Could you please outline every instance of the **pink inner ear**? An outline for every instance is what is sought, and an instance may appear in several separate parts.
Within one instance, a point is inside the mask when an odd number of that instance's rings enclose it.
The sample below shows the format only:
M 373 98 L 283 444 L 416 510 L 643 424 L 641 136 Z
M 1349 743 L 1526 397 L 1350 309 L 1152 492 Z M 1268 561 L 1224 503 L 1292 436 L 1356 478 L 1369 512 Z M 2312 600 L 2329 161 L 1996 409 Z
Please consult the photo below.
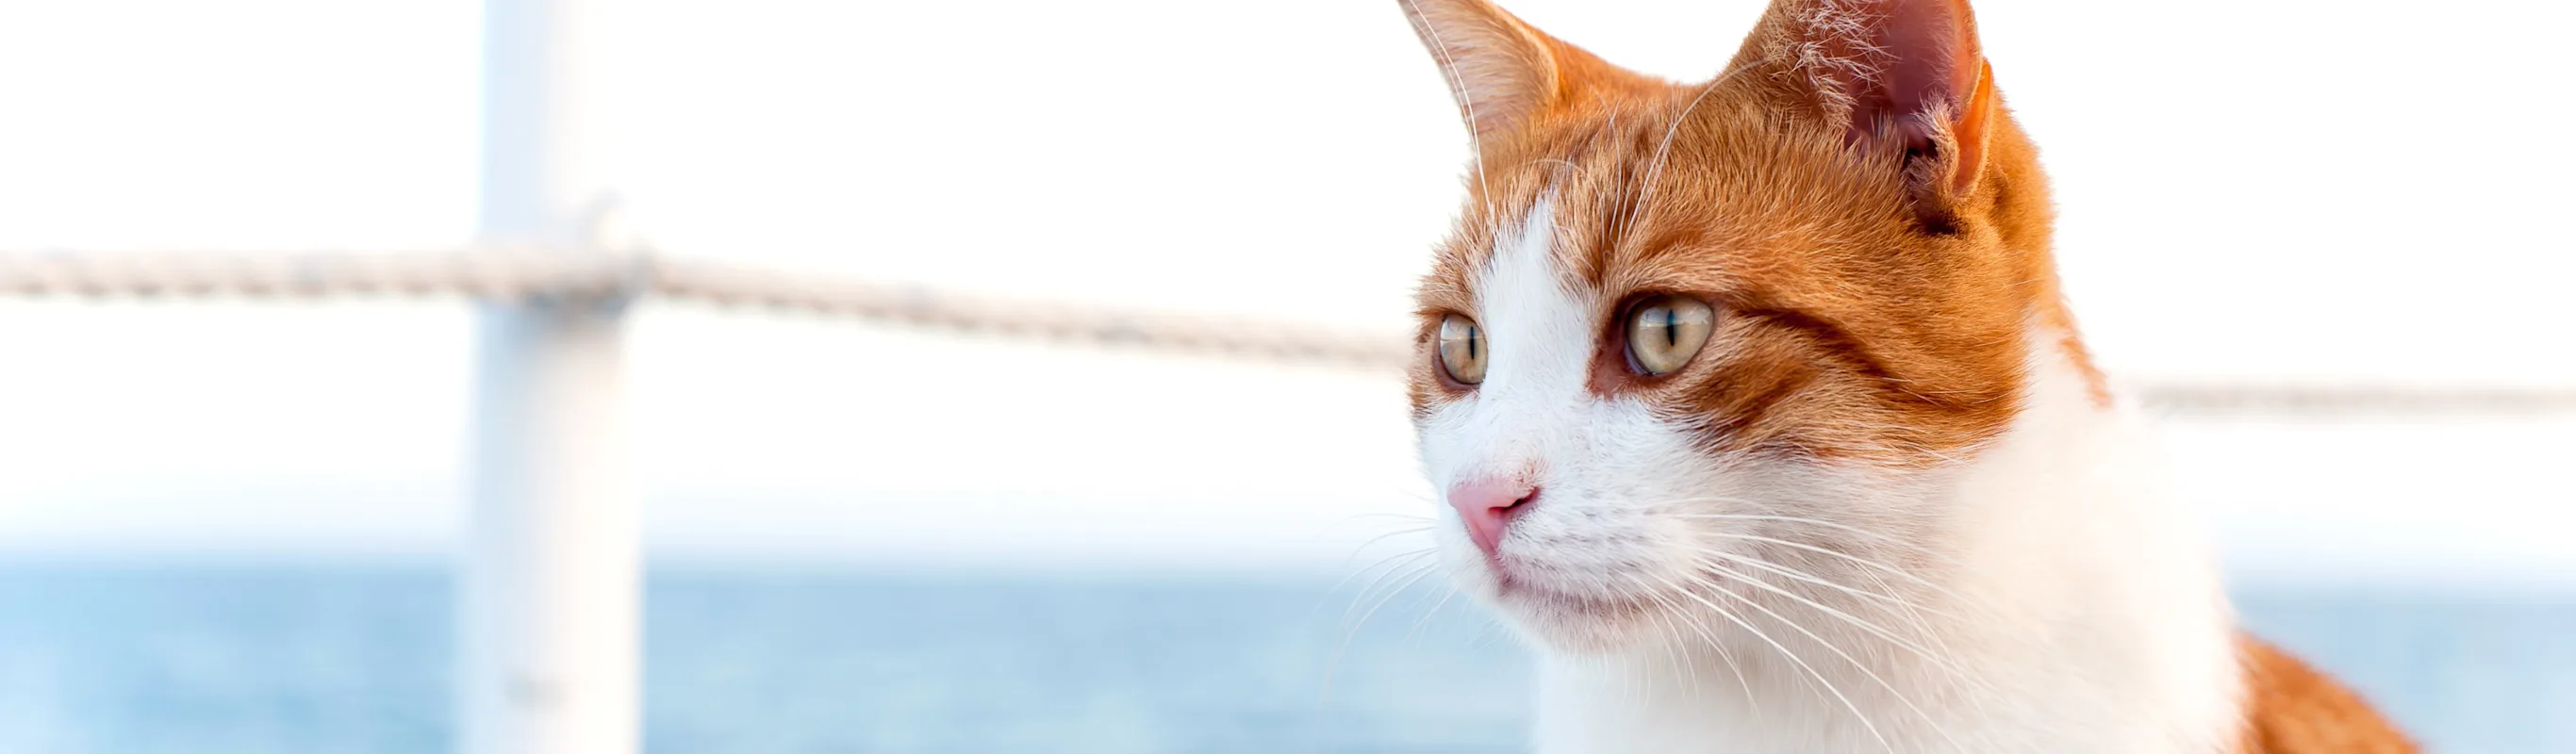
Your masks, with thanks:
M 1854 82 L 1852 134 L 1857 140 L 1888 126 L 1912 148 L 1931 136 L 1928 125 L 1911 116 L 1930 111 L 1937 104 L 1947 105 L 1947 115 L 1954 120 L 1964 117 L 1983 63 L 1974 36 L 1970 11 L 1965 0 L 1884 0 L 1876 4 L 1879 14 L 1864 33 L 1873 36 L 1857 45 L 1873 48 L 1879 75 Z

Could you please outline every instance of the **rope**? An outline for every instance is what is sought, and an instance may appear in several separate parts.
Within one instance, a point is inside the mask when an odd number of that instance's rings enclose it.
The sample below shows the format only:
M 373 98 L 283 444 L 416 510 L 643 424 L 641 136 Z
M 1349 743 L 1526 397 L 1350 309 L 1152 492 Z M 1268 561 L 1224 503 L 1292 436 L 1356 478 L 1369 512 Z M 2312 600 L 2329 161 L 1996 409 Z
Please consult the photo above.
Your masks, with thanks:
M 799 273 L 645 253 L 614 254 L 531 247 L 477 246 L 459 250 L 367 252 L 267 253 L 0 251 L 0 296 L 102 298 L 183 298 L 312 299 L 368 295 L 453 296 L 493 302 L 660 297 L 724 306 L 795 311 L 1037 341 L 1396 371 L 1413 358 L 1409 342 L 1398 334 L 1343 331 L 1292 323 L 974 295 L 931 287 Z M 2132 386 L 2150 412 L 2198 415 L 2441 415 L 2576 412 L 2576 389 L 2277 385 L 2159 382 Z

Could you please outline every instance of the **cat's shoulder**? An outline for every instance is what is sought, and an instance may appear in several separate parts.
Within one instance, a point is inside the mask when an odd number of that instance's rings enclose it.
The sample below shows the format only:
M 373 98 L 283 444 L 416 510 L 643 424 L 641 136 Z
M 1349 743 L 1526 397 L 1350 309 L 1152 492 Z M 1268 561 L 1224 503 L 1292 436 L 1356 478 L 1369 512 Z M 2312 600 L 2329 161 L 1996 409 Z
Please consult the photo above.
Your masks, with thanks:
M 2355 692 L 2282 650 L 2251 635 L 2240 639 L 2240 654 L 2244 663 L 2246 690 L 2245 704 L 2246 727 L 2236 754 L 2409 754 L 2419 749 Z

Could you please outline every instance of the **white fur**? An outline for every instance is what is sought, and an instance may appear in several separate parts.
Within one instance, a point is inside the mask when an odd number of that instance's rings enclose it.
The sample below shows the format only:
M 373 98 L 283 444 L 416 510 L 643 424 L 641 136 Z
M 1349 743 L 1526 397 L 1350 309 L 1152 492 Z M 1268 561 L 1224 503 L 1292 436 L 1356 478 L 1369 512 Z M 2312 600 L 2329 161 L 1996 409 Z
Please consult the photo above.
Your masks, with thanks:
M 1547 754 L 1693 752 L 2222 752 L 2238 728 L 2239 675 L 2229 612 L 2195 520 L 2159 494 L 2152 462 L 2125 413 L 2097 408 L 2052 332 L 2031 332 L 2031 389 L 2012 428 L 1961 464 L 1925 471 L 1708 456 L 1668 419 L 1633 399 L 1604 399 L 1584 389 L 1604 304 L 1567 277 L 1557 260 L 1553 202 L 1543 200 L 1498 247 L 1474 285 L 1490 353 L 1486 381 L 1470 395 L 1432 408 L 1419 427 L 1426 470 L 1440 490 L 1483 474 L 1520 474 L 1541 487 L 1540 497 L 1508 529 L 1497 557 L 1516 583 L 1584 600 L 1642 606 L 1629 612 L 1579 612 L 1552 598 L 1510 594 L 1444 508 L 1443 558 L 1460 587 L 1489 601 L 1542 649 L 1537 749 Z M 1795 542 L 1901 568 L 1902 576 L 1814 552 L 1742 539 L 1746 535 Z M 1842 589 L 1794 580 L 1790 571 Z M 1734 575 L 1704 582 L 1713 567 Z

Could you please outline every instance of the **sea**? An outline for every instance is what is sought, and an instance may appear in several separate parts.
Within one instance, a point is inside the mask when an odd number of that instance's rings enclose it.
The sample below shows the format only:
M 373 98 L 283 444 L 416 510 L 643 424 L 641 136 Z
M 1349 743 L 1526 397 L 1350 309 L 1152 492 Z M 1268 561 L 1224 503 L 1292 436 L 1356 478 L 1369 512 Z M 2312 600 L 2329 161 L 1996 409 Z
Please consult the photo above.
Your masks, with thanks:
M 1531 710 L 1529 657 L 1479 609 L 1438 589 L 1373 590 L 1323 579 L 1229 575 L 1017 576 L 705 568 L 654 568 L 646 587 L 644 737 L 647 752 L 1122 753 L 1523 752 Z M 12 754 L 448 753 L 457 735 L 449 695 L 453 585 L 438 567 L 83 565 L 0 565 L 0 751 Z M 2244 588 L 2237 597 L 2249 625 L 2355 684 L 2437 752 L 2576 752 L 2576 595 Z

